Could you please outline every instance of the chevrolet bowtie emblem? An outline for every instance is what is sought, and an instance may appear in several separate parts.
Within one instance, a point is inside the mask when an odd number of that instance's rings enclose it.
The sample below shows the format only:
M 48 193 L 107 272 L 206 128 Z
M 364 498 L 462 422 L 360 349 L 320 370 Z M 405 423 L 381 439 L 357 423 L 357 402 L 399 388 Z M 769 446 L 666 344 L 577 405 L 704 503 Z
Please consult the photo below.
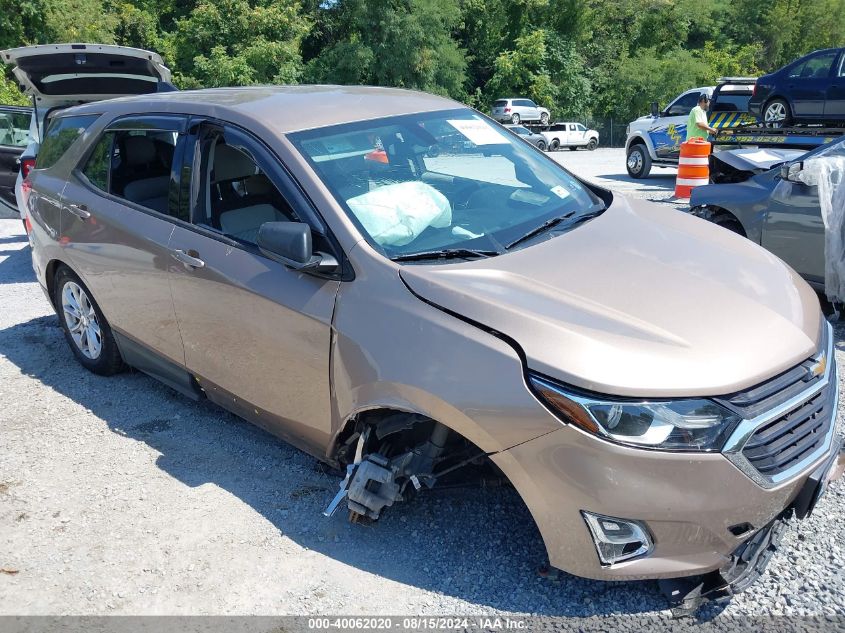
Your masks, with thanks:
M 811 379 L 821 376 L 825 373 L 827 362 L 827 358 L 826 353 L 823 353 L 815 364 L 808 369 L 808 378 Z

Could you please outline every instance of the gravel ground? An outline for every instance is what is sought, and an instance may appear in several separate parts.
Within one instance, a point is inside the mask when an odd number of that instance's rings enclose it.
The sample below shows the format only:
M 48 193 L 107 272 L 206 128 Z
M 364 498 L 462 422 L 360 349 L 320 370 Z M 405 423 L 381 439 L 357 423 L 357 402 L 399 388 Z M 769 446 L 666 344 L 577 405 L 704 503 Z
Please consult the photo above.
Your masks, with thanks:
M 105 379 L 83 371 L 73 358 L 31 270 L 28 247 L 19 220 L 0 220 L 0 561 L 0 614 L 533 614 L 563 616 L 626 615 L 626 626 L 647 626 L 646 616 L 666 617 L 665 603 L 654 582 L 603 583 L 566 576 L 543 578 L 536 573 L 545 556 L 542 542 L 524 506 L 508 488 L 435 492 L 389 510 L 375 527 L 351 526 L 342 515 L 326 520 L 320 513 L 336 490 L 337 478 L 323 473 L 313 459 L 208 403 L 193 403 L 138 372 Z M 845 484 L 834 483 L 812 518 L 787 532 L 784 548 L 760 582 L 725 606 L 709 606 L 701 614 L 715 624 L 743 615 L 845 615 Z M 671 188 L 668 176 L 655 175 L 643 184 L 627 182 L 621 149 L 559 153 L 554 156 L 577 173 L 641 197 L 665 199 Z M 845 326 L 837 326 L 837 358 L 845 363 Z

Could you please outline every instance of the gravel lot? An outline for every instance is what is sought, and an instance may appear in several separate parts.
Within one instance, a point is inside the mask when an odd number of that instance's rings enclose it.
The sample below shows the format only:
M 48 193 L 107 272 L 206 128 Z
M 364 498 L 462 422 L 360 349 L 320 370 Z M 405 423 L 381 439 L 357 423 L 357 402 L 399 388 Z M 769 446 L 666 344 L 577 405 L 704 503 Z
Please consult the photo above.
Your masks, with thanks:
M 630 627 L 641 627 L 645 616 L 668 616 L 655 582 L 601 583 L 568 576 L 541 578 L 536 571 L 544 556 L 543 544 L 519 498 L 509 489 L 466 490 L 432 493 L 389 510 L 375 527 L 348 524 L 342 512 L 330 520 L 319 514 L 336 490 L 338 479 L 322 472 L 313 459 L 208 403 L 193 403 L 138 372 L 105 379 L 86 372 L 76 363 L 33 276 L 27 244 L 19 220 L 0 221 L 0 614 L 534 614 L 564 616 L 630 614 Z M 845 615 L 845 481 L 833 485 L 811 519 L 789 529 L 784 548 L 761 581 L 725 607 L 709 606 L 701 615 L 728 628 L 734 615 Z M 592 152 L 559 152 L 554 157 L 577 173 L 633 195 L 663 200 L 671 195 L 675 172 L 662 169 L 644 183 L 627 179 L 622 150 L 602 149 Z M 837 326 L 837 357 L 845 369 L 845 323 Z

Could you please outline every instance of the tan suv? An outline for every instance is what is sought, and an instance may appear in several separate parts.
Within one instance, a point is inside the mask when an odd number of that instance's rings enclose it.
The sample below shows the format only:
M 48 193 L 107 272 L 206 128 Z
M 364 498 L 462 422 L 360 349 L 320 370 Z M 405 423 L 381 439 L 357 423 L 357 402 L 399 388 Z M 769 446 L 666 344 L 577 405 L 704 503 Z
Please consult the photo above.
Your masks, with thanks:
M 302 87 L 221 89 L 119 99 L 71 108 L 53 119 L 33 170 L 27 220 L 36 274 L 59 315 L 72 351 L 86 368 L 105 375 L 133 365 L 192 398 L 208 398 L 348 473 L 326 514 L 345 502 L 355 517 L 377 518 L 387 506 L 463 473 L 485 468 L 513 484 L 534 517 L 555 568 L 597 579 L 693 577 L 706 594 L 742 587 L 761 570 L 788 514 L 807 515 L 842 462 L 835 427 L 837 385 L 832 334 L 811 288 L 784 263 L 749 241 L 697 218 L 618 196 L 579 180 L 533 147 L 472 110 L 444 98 L 388 88 Z M 680 583 L 668 583 L 675 598 L 688 596 Z

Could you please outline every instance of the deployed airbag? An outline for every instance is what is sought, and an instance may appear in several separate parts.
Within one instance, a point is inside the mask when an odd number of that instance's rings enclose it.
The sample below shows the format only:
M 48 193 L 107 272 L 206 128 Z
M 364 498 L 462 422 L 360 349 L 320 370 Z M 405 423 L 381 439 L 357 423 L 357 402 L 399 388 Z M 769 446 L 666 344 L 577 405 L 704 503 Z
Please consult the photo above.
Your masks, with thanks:
M 400 246 L 413 242 L 427 227 L 443 228 L 448 227 L 452 220 L 451 206 L 446 197 L 430 185 L 419 181 L 390 184 L 347 200 L 349 208 L 373 239 L 381 246 Z
M 825 230 L 825 293 L 831 301 L 845 302 L 845 155 L 843 155 L 843 144 L 838 143 L 804 161 L 803 168 L 798 177 L 808 185 L 817 186 L 821 213 Z

